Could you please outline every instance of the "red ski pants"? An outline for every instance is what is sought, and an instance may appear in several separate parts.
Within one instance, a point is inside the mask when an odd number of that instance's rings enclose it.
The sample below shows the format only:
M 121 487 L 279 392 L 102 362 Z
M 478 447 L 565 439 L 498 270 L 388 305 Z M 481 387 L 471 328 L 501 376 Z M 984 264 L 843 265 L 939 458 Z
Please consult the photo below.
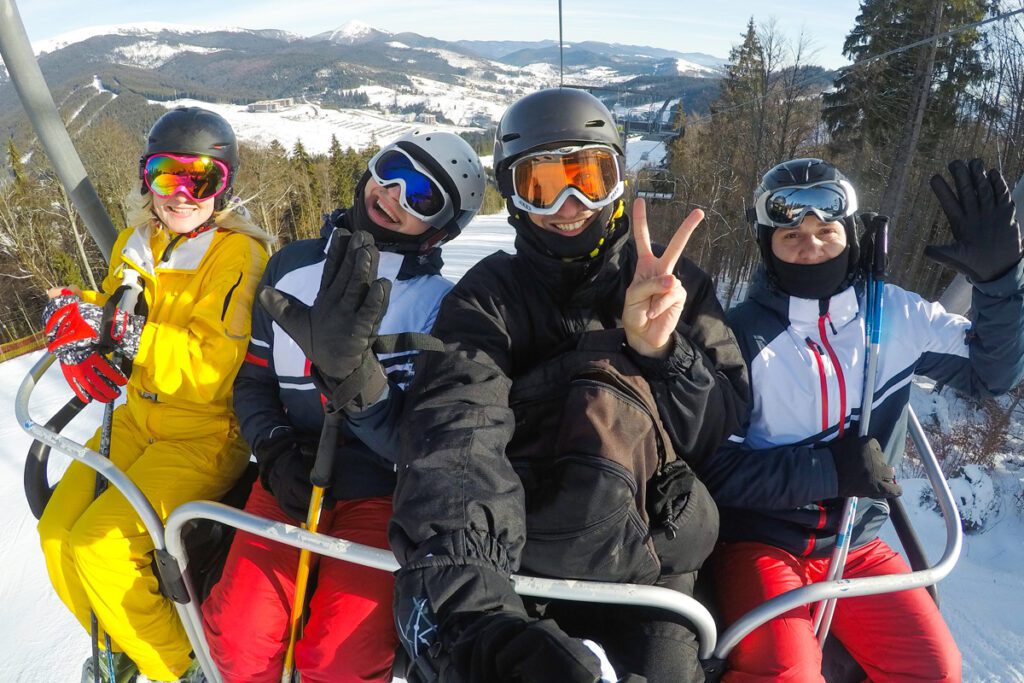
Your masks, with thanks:
M 221 578 L 202 607 L 204 626 L 212 655 L 226 683 L 275 683 L 280 680 L 288 638 L 288 623 L 293 597 L 300 550 L 238 531 L 232 545 Z M 393 575 L 387 572 L 320 556 L 317 583 L 310 602 L 309 617 L 295 651 L 295 666 L 305 683 L 389 682 L 397 640 L 392 613 Z M 380 548 L 387 548 L 387 525 L 393 508 L 390 496 L 337 502 L 331 510 L 324 510 L 319 529 L 321 533 Z M 257 481 L 244 510 L 277 521 L 292 522 L 272 497 Z
M 961 655 L 935 603 L 924 588 L 893 593 L 841 599 L 837 601 L 830 633 L 836 636 L 865 671 L 869 680 L 877 683 L 919 681 L 955 683 L 961 680 Z M 825 579 L 830 558 L 798 558 L 774 546 L 753 542 L 723 543 L 712 557 L 719 604 L 726 623 L 731 623 L 766 600 L 794 588 Z M 753 631 L 730 653 L 726 683 L 746 683 L 772 681 L 801 683 L 825 680 L 821 675 L 821 654 L 814 632 L 812 604 L 789 611 Z M 843 577 L 852 578 L 910 572 L 902 557 L 878 538 L 849 552 Z

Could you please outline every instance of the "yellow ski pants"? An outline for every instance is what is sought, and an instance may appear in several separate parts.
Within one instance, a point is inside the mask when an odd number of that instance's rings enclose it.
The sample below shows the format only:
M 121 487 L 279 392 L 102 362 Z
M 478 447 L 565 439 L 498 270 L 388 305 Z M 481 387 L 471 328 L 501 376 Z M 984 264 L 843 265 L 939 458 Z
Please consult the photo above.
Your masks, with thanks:
M 192 649 L 172 602 L 159 592 L 157 580 L 151 567 L 154 544 L 135 511 L 119 491 L 110 486 L 94 500 L 95 471 L 77 461 L 72 463 L 55 490 L 37 527 L 48 572 L 55 591 L 88 632 L 90 627 L 90 610 L 96 614 L 101 632 L 110 635 L 113 650 L 125 652 L 152 681 L 175 681 L 189 668 Z M 206 415 L 154 403 L 132 394 L 127 403 L 114 410 L 110 457 L 144 493 L 163 521 L 179 505 L 196 499 L 220 499 L 242 474 L 250 454 L 232 419 L 222 414 Z M 100 431 L 87 443 L 94 451 L 99 449 Z

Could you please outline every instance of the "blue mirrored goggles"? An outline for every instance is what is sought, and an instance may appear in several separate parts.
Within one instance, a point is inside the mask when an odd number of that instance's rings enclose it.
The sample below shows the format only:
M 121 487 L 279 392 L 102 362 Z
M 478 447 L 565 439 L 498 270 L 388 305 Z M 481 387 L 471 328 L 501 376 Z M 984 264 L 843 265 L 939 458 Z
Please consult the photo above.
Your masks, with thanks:
M 832 180 L 810 185 L 779 188 L 762 194 L 755 200 L 756 221 L 763 225 L 779 228 L 796 228 L 808 214 L 812 213 L 822 222 L 832 222 L 854 215 L 858 208 L 856 193 L 851 185 L 845 180 Z
M 369 161 L 368 168 L 374 180 L 382 186 L 398 184 L 402 191 L 398 201 L 406 211 L 429 225 L 440 227 L 449 221 L 454 215 L 454 208 L 452 200 L 435 179 L 427 170 L 399 147 L 384 147 Z

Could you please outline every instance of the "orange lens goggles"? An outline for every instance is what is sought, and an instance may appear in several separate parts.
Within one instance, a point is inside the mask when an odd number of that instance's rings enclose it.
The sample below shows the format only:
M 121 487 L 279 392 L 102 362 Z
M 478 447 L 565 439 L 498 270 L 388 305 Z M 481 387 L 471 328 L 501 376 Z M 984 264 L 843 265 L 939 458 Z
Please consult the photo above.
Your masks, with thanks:
M 525 210 L 551 210 L 563 200 L 568 190 L 575 189 L 571 194 L 578 197 L 586 204 L 604 204 L 609 198 L 613 199 L 621 193 L 621 182 L 618 159 L 614 150 L 606 147 L 591 146 L 579 148 L 569 148 L 565 151 L 547 151 L 525 157 L 517 161 L 511 168 L 514 190 L 517 197 L 529 207 Z

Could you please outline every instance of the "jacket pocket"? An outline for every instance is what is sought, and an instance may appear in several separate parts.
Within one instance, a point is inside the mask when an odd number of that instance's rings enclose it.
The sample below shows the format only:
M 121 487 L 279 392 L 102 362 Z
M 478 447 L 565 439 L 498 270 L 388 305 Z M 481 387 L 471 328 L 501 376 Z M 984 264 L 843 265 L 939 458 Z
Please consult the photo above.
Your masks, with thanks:
M 584 455 L 566 455 L 548 460 L 534 458 L 512 462 L 523 482 L 526 496 L 527 541 L 522 555 L 522 567 L 529 573 L 544 576 L 622 582 L 653 583 L 659 574 L 659 564 L 644 521 L 637 510 L 635 499 L 637 484 L 631 473 L 619 464 L 603 458 Z

